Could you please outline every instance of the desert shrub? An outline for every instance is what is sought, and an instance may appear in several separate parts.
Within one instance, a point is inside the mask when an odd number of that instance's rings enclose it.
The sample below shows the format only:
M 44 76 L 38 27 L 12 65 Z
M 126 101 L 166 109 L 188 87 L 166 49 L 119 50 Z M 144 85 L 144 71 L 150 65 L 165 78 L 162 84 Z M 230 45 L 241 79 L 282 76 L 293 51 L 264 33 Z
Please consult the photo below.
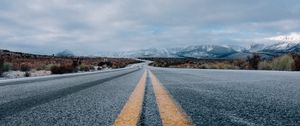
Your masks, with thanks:
M 90 65 L 89 68 L 91 71 L 95 71 L 96 69 L 94 66 Z
M 72 66 L 73 68 L 73 72 L 78 72 L 79 69 L 80 71 L 80 68 L 79 68 L 82 63 L 81 60 L 77 59 L 78 60 L 73 60 Z
M 258 67 L 258 69 L 263 70 L 272 70 L 272 64 L 270 62 L 266 61 L 261 61 L 263 62 L 259 62 Z
M 235 60 L 234 62 L 233 60 L 233 65 L 238 69 L 246 69 L 247 67 L 247 62 L 243 60 Z
M 233 65 L 229 63 L 223 62 L 225 63 L 218 63 L 214 64 L 216 65 L 218 69 L 235 69 L 234 65 Z
M 86 65 L 80 65 L 80 71 L 90 71 L 90 67 Z
M 38 71 L 43 70 L 45 68 L 43 67 L 39 67 L 35 69 Z
M 219 67 L 218 66 L 214 64 L 210 64 L 208 68 L 209 69 L 219 69 Z
M 31 73 L 27 71 L 28 72 L 25 72 L 24 76 L 26 77 L 30 77 L 31 75 Z
M 111 62 L 100 62 L 99 61 L 98 66 L 107 67 L 112 67 L 113 65 L 113 63 Z
M 52 74 L 62 74 L 62 73 L 59 68 L 61 66 L 53 65 L 53 67 L 52 65 L 50 69 Z
M 63 65 L 59 67 L 62 69 L 63 73 L 73 73 L 74 71 L 73 67 L 70 65 Z
M 233 66 L 235 65 L 229 64 L 225 64 L 223 67 L 223 69 L 237 69 L 237 67 Z
M 202 64 L 198 67 L 201 69 L 208 69 L 209 68 L 208 64 Z
M 218 69 L 224 69 L 225 64 L 223 63 L 213 63 L 213 66 L 217 67 L 215 68 Z
M 6 72 L 12 70 L 13 66 L 11 63 L 4 63 L 3 66 L 3 71 Z
M 44 70 L 51 71 L 51 69 L 53 66 L 57 66 L 54 64 L 48 64 L 44 66 Z
M 280 57 L 273 59 L 271 65 L 272 63 L 272 69 L 275 70 L 282 70 L 291 71 L 295 69 L 295 64 L 292 56 L 288 54 L 286 55 L 284 55 Z
M 26 72 L 31 70 L 31 67 L 27 64 L 21 64 L 20 69 L 21 71 Z
M 0 61 L 0 76 L 2 76 L 3 72 L 4 59 L 1 58 Z
M 51 70 L 50 68 L 52 74 L 63 74 L 62 70 L 61 70 L 60 66 L 55 65 L 51 66 Z
M 73 73 L 74 71 L 72 66 L 70 65 L 59 65 L 61 66 L 57 65 L 53 65 L 51 68 L 51 73 L 54 74 L 60 74 L 69 73 Z
M 82 65 L 80 64 L 82 63 L 77 60 L 73 60 L 72 66 L 75 67 L 73 68 L 80 66 L 78 65 Z

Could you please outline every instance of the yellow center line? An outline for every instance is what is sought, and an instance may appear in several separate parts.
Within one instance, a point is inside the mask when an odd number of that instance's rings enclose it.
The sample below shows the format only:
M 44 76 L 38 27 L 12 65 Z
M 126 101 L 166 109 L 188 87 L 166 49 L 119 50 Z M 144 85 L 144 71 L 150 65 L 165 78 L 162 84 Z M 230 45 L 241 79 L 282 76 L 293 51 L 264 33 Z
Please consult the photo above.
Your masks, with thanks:
M 192 122 L 186 114 L 180 107 L 176 105 L 176 102 L 172 99 L 171 95 L 169 95 L 168 91 L 164 89 L 164 88 L 160 83 L 156 76 L 149 70 L 149 72 L 154 90 L 156 98 L 156 101 L 158 106 L 161 119 L 164 126 L 190 126 L 194 124 Z
M 143 100 L 144 96 L 146 81 L 147 73 L 146 70 L 138 83 L 136 87 L 129 98 L 118 117 L 115 121 L 113 125 L 114 126 L 135 126 L 138 124 L 140 117 L 142 109 Z

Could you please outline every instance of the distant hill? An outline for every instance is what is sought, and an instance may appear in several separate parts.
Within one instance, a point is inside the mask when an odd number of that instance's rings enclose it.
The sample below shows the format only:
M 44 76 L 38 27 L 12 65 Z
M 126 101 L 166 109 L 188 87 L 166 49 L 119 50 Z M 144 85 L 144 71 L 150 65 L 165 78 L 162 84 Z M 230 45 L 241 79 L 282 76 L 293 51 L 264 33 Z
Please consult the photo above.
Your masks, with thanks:
M 46 57 L 50 57 L 52 56 L 46 55 L 34 54 L 28 53 L 18 52 L 2 49 L 0 49 L 0 56 L 3 57 L 17 57 L 32 58 Z
M 64 50 L 60 52 L 59 52 L 55 55 L 58 57 L 74 57 L 75 56 L 73 52 L 69 50 L 65 49 L 67 50 Z
M 65 50 L 56 54 L 57 55 L 42 55 L 38 54 L 26 53 L 13 51 L 2 49 L 0 49 L 0 56 L 5 57 L 16 57 L 31 58 L 42 58 L 57 57 L 73 57 L 75 56 L 71 51 L 67 50 Z

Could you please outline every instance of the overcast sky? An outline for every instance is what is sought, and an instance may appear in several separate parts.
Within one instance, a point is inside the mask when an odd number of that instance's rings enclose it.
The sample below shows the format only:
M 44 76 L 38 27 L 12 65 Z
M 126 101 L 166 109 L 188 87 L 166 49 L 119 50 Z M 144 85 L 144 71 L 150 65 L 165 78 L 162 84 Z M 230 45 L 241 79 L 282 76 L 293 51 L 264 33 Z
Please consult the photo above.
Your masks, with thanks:
M 268 38 L 276 38 L 276 36 L 295 34 L 300 33 L 300 0 L 0 0 L 0 48 L 10 49 L 16 51 L 22 51 L 35 53 L 50 54 L 66 49 L 72 50 L 75 53 L 81 55 L 96 55 L 100 52 L 111 51 L 121 51 L 160 47 L 161 48 L 203 44 L 224 44 L 245 46 L 254 43 L 265 43 Z

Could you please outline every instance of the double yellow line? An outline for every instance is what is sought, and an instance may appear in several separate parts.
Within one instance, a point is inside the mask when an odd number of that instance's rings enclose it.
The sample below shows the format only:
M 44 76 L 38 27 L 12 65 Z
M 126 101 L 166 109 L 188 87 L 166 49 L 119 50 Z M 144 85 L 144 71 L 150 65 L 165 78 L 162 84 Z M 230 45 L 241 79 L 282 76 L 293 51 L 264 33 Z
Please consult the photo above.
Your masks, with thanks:
M 193 125 L 192 123 L 188 117 L 185 113 L 176 103 L 168 92 L 160 83 L 156 76 L 149 70 L 149 75 L 150 73 L 151 80 L 155 94 L 156 100 L 158 107 L 161 119 L 164 126 L 186 126 Z M 142 110 L 143 100 L 145 92 L 147 73 L 145 69 L 144 73 L 141 78 L 136 87 L 129 98 L 118 117 L 115 121 L 113 125 L 116 126 L 134 126 L 138 124 Z
M 136 87 L 129 98 L 118 117 L 115 121 L 113 125 L 116 126 L 133 126 L 137 125 L 138 122 L 141 114 L 143 101 L 145 89 L 146 83 L 147 73 L 146 70 L 138 83 Z

